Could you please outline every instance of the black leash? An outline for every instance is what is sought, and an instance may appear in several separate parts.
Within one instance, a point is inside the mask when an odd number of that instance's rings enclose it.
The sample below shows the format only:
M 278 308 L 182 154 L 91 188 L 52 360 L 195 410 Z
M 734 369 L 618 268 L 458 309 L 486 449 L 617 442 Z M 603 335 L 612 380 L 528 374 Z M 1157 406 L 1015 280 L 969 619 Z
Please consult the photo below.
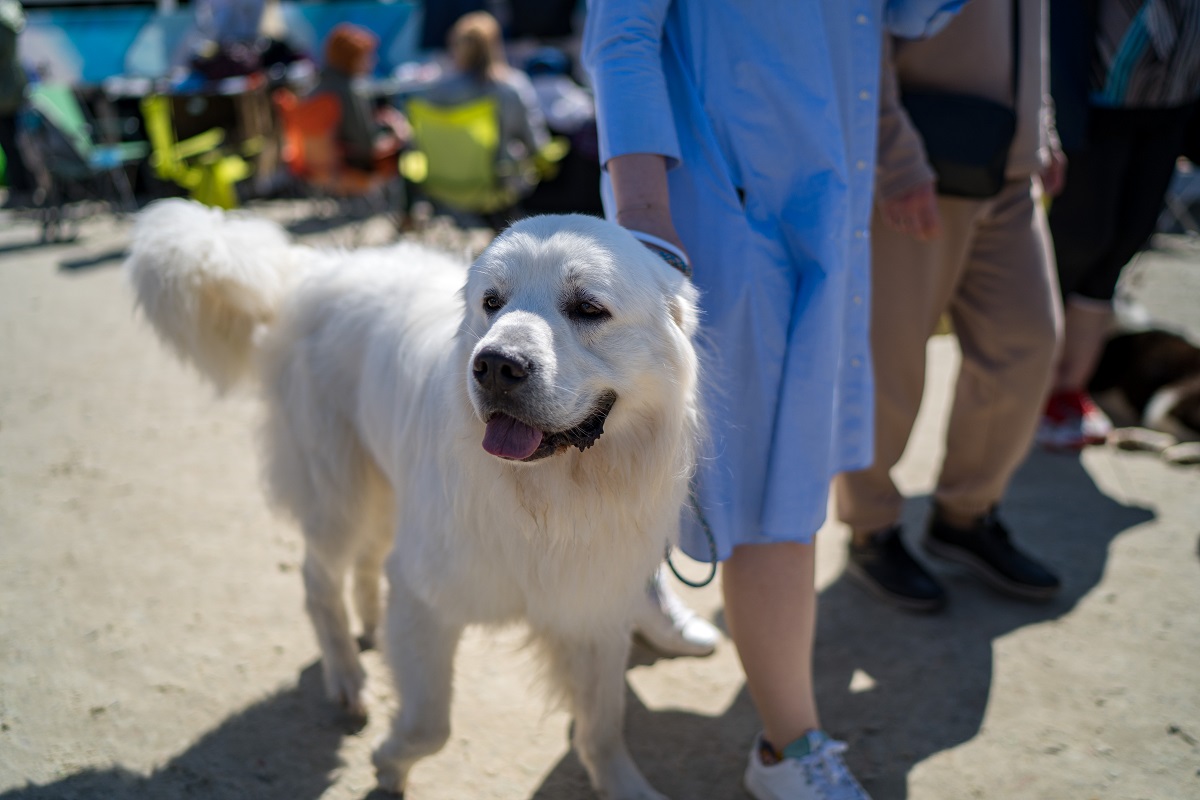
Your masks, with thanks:
M 694 487 L 689 486 L 689 500 L 707 540 L 710 551 L 710 571 L 707 577 L 701 582 L 695 582 L 681 575 L 671 560 L 672 547 L 668 545 L 665 552 L 665 559 L 668 566 L 677 579 L 686 585 L 693 588 L 703 588 L 713 581 L 716 575 L 719 561 L 717 548 L 711 528 L 700 506 Z

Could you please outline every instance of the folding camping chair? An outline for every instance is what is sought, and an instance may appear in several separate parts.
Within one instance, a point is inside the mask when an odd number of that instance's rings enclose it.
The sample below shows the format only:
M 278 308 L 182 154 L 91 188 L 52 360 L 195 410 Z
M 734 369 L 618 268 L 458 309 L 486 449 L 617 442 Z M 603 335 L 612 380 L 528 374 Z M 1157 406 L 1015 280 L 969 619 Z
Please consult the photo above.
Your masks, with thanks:
M 522 196 L 522 187 L 531 187 L 551 174 L 568 149 L 565 138 L 556 137 L 532 158 L 520 162 L 499 159 L 500 135 L 497 103 L 494 98 L 487 97 L 457 105 L 439 106 L 417 97 L 407 103 L 407 114 L 413 130 L 414 148 L 402 155 L 400 169 L 405 178 L 429 199 L 454 211 L 480 215 L 495 228 L 504 214 L 514 209 Z
M 136 210 L 136 202 L 125 168 L 145 158 L 149 150 L 147 142 L 98 143 L 93 136 L 93 128 L 72 88 L 67 85 L 40 83 L 29 94 L 30 122 L 28 126 L 31 141 L 50 179 L 45 206 L 40 211 L 44 241 L 66 238 L 70 220 L 66 207 L 80 200 L 95 199 L 104 202 L 116 213 Z
M 151 95 L 140 101 L 146 130 L 152 149 L 150 160 L 159 178 L 174 183 L 187 190 L 191 198 L 203 204 L 228 209 L 237 207 L 236 183 L 249 177 L 253 171 L 251 165 L 238 153 L 232 153 L 223 148 L 226 134 L 222 128 L 213 128 L 182 140 L 176 138 L 170 97 L 163 95 Z M 261 142 L 248 142 L 244 154 L 249 155 L 261 146 Z
M 272 100 L 281 125 L 282 140 L 281 161 L 308 197 L 320 204 L 331 203 L 335 215 L 352 221 L 356 241 L 360 236 L 366 220 L 378 214 L 391 216 L 399 210 L 403 198 L 393 198 L 390 188 L 399 183 L 395 177 L 372 173 L 346 165 L 336 138 L 336 131 L 341 119 L 342 110 L 338 98 L 330 93 L 320 93 L 310 97 L 300 98 L 287 89 L 278 89 L 272 95 Z

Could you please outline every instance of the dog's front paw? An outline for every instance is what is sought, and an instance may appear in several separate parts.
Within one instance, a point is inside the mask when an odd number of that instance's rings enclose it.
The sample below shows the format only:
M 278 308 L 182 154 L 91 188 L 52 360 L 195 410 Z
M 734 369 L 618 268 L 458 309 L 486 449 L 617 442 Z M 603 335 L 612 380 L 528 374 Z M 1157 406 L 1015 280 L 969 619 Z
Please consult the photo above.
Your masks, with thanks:
M 383 791 L 403 796 L 408 773 L 411 763 L 399 758 L 400 749 L 396 744 L 394 739 L 390 738 L 381 743 L 372 755 L 372 761 L 375 767 L 378 787 Z
M 327 662 L 323 664 L 323 672 L 327 697 L 342 708 L 347 714 L 363 718 L 368 715 L 363 695 L 366 677 L 365 672 L 356 658 L 352 663 L 334 665 Z

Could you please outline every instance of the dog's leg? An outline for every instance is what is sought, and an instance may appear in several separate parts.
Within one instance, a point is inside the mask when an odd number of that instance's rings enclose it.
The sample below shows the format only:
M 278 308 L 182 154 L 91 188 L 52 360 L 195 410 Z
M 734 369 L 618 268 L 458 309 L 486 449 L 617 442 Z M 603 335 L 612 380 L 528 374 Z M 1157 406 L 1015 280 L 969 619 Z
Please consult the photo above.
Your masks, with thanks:
M 567 696 L 574 721 L 572 742 L 598 793 L 609 800 L 667 800 L 654 789 L 636 766 L 625 745 L 623 731 L 625 700 L 625 668 L 628 656 L 630 637 L 626 634 L 581 640 L 542 635 L 554 674 Z
M 378 470 L 372 466 L 369 471 L 362 506 L 358 550 L 354 566 L 354 604 L 363 630 L 358 641 L 364 650 L 375 646 L 382 613 L 381 595 L 383 564 L 392 545 L 394 528 L 393 519 L 394 498 L 389 486 Z
M 365 680 L 365 673 L 359 660 L 357 647 L 351 633 L 345 600 L 345 578 L 349 566 L 343 557 L 331 558 L 324 555 L 313 545 L 314 539 L 310 535 L 303 568 L 307 610 L 315 630 L 322 657 L 322 667 L 327 695 L 351 713 L 360 716 L 367 715 L 362 693 Z
M 358 642 L 363 649 L 372 649 L 375 645 L 382 611 L 381 592 L 382 567 L 391 542 L 386 539 L 379 541 L 374 539 L 365 544 L 363 549 L 358 555 L 354 568 L 354 594 L 355 608 L 362 626 L 362 632 Z
M 387 610 L 385 649 L 401 702 L 400 711 L 393 721 L 390 733 L 373 754 L 379 786 L 386 791 L 403 793 L 410 769 L 417 761 L 440 750 L 449 739 L 453 660 L 463 629 L 462 625 L 448 624 L 416 597 L 393 575 L 391 580 Z

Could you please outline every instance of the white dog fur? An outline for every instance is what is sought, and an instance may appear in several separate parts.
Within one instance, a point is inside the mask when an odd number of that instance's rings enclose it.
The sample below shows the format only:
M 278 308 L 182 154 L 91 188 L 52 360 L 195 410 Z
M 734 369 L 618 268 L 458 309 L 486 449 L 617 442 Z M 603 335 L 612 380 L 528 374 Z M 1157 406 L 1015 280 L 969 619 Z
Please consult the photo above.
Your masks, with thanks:
M 574 717 L 573 743 L 599 794 L 614 798 L 661 798 L 634 765 L 623 742 L 624 673 L 633 611 L 677 526 L 699 434 L 695 296 L 689 282 L 615 225 L 586 216 L 534 217 L 502 233 L 472 265 L 412 243 L 343 253 L 294 245 L 275 224 L 171 199 L 153 205 L 138 217 L 126 266 L 140 305 L 162 339 L 222 389 L 257 375 L 267 407 L 264 440 L 267 481 L 274 501 L 296 519 L 307 541 L 303 577 L 329 695 L 352 711 L 363 714 L 363 674 L 345 600 L 348 576 L 364 639 L 371 640 L 381 619 L 380 578 L 385 558 L 389 584 L 383 639 L 402 705 L 374 759 L 381 787 L 401 792 L 413 763 L 439 750 L 448 739 L 452 660 L 465 625 L 525 621 L 547 665 L 547 677 Z M 616 395 L 598 440 L 594 424 L 576 428 Z

